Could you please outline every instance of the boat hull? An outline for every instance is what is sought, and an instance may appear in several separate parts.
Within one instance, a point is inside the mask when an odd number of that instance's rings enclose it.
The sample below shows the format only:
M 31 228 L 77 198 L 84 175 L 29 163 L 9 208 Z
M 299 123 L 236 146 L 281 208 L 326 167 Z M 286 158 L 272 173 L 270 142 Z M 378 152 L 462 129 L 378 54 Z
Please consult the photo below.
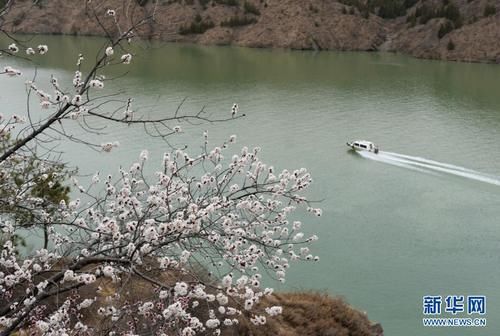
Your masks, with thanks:
M 367 152 L 378 154 L 379 150 L 379 148 L 378 147 L 374 145 L 368 148 L 364 148 L 358 147 L 354 145 L 354 142 L 346 142 L 346 145 L 352 149 L 352 150 L 362 152 L 362 151 Z

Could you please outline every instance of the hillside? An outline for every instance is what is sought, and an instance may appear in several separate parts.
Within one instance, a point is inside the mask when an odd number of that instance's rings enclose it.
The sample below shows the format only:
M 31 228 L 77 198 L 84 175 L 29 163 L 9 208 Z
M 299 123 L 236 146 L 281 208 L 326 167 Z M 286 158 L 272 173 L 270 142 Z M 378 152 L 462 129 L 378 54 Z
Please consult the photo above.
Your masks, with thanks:
M 317 292 L 295 292 L 291 293 L 277 293 L 264 297 L 253 311 L 245 311 L 237 298 L 231 298 L 227 306 L 243 310 L 238 317 L 239 323 L 221 328 L 221 336 L 384 336 L 383 327 L 378 323 L 370 321 L 366 313 L 357 310 L 348 304 L 344 299 Z M 106 330 L 112 330 L 118 335 L 133 334 L 144 335 L 160 335 L 152 332 L 161 328 L 169 335 L 178 334 L 177 325 L 165 325 L 154 316 L 161 315 L 165 304 L 170 299 L 158 300 L 158 286 L 142 276 L 134 275 L 126 278 L 113 280 L 102 277 L 95 282 L 44 300 L 42 314 L 56 309 L 68 299 L 74 300 L 76 296 L 81 299 L 89 299 L 93 301 L 91 308 L 79 310 L 78 320 L 90 329 L 87 333 L 79 331 L 83 335 L 104 335 Z M 111 307 L 123 307 L 129 302 L 140 304 L 154 301 L 159 304 L 146 315 L 139 315 L 123 309 L 117 322 L 108 315 L 99 314 L 99 310 Z M 221 320 L 233 316 L 220 312 L 216 303 L 206 303 L 194 306 L 188 312 L 202 321 L 206 320 L 210 309 L 214 309 Z M 160 283 L 173 285 L 180 280 L 192 280 L 189 276 L 178 273 L 154 271 L 155 277 Z M 19 329 L 16 335 L 42 335 L 29 323 Z M 268 315 L 267 324 L 255 326 L 250 320 L 255 313 Z M 264 307 L 281 306 L 283 313 L 272 317 L 265 313 Z M 19 288 L 12 297 L 23 296 L 27 289 Z M 214 294 L 220 292 L 208 285 L 207 292 Z M 212 335 L 216 334 L 210 329 L 198 335 Z M 204 302 L 202 300 L 191 297 L 191 301 Z M 0 325 L 0 333 L 4 326 Z
M 108 8 L 117 8 L 119 20 L 134 20 L 154 12 L 156 21 L 140 32 L 144 37 L 169 41 L 177 41 L 216 45 L 234 45 L 250 47 L 356 51 L 384 51 L 399 52 L 421 58 L 476 62 L 500 63 L 500 0 L 295 0 L 160 0 L 158 7 L 154 9 L 153 0 L 129 0 L 126 7 L 121 0 L 107 0 L 99 2 L 102 13 Z M 10 32 L 31 33 L 103 35 L 103 31 L 85 9 L 87 1 L 75 0 L 38 0 L 34 6 L 33 0 L 14 0 L 14 7 L 8 14 L 3 28 Z

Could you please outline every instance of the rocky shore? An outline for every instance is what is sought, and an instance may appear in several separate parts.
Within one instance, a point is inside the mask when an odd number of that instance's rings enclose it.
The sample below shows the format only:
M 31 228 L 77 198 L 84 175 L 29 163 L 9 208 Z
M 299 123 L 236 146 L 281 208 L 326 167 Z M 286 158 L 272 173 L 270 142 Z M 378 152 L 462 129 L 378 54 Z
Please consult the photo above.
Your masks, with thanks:
M 99 2 L 99 10 L 103 12 L 109 8 L 117 8 L 118 20 L 137 20 L 141 17 L 154 14 L 155 22 L 141 29 L 143 37 L 168 41 L 190 42 L 211 45 L 232 45 L 262 48 L 280 48 L 309 50 L 374 51 L 398 52 L 421 58 L 473 62 L 500 63 L 500 0 L 494 0 L 266 0 L 147 0 L 105 0 Z M 88 1 L 75 0 L 14 0 L 14 5 L 5 18 L 4 29 L 9 32 L 19 33 L 103 35 L 103 31 L 87 8 Z M 105 26 L 112 30 L 113 26 L 105 22 Z

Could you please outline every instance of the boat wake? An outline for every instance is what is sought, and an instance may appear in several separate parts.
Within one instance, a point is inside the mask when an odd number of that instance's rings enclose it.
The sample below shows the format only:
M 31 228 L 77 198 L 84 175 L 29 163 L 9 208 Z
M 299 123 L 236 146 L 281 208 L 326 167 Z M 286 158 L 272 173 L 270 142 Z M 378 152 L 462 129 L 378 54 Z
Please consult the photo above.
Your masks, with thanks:
M 396 153 L 381 151 L 377 154 L 364 151 L 359 151 L 358 154 L 365 158 L 405 168 L 435 175 L 446 174 L 453 175 L 469 179 L 500 186 L 500 177 L 493 176 L 486 174 L 477 171 L 454 165 L 440 162 L 419 157 L 415 157 Z

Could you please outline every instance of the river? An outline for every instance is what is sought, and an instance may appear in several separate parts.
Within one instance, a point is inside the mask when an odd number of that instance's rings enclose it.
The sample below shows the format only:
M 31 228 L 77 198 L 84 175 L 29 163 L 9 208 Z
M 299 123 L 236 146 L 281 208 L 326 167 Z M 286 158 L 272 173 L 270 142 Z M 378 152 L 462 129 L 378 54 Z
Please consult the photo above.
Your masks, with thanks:
M 138 112 L 157 117 L 170 114 L 185 97 L 181 112 L 195 112 L 202 108 L 214 116 L 229 116 L 232 104 L 237 102 L 245 118 L 223 124 L 184 126 L 185 133 L 170 140 L 173 145 L 188 144 L 196 154 L 202 141 L 202 131 L 208 129 L 212 143 L 216 144 L 232 134 L 238 134 L 238 146 L 261 146 L 263 160 L 279 168 L 308 168 L 314 179 L 309 198 L 321 200 L 323 217 L 307 219 L 307 230 L 321 237 L 313 249 L 321 258 L 320 263 L 294 264 L 286 283 L 276 287 L 281 290 L 316 289 L 343 296 L 355 307 L 367 312 L 370 319 L 380 322 L 388 336 L 413 335 L 497 335 L 500 328 L 500 97 L 500 66 L 419 60 L 395 54 L 371 53 L 260 50 L 230 47 L 211 47 L 171 44 L 154 44 L 134 58 L 127 77 L 107 84 L 111 88 L 120 88 L 134 97 L 134 106 Z M 83 146 L 63 144 L 64 158 L 83 173 L 114 172 L 119 165 L 131 163 L 144 147 L 150 150 L 153 163 L 159 163 L 167 146 L 161 141 L 147 137 L 141 127 L 115 127 L 107 129 L 102 141 L 119 141 L 121 145 L 111 153 L 96 153 Z M 422 326 L 423 298 L 428 295 L 472 295 L 485 295 L 487 299 L 487 326 L 479 328 L 427 328 Z M 81 50 L 89 60 L 102 43 L 99 38 L 48 36 L 35 38 L 33 45 L 43 40 L 49 47 L 49 54 L 39 60 L 38 78 L 54 75 L 62 82 L 72 79 L 77 56 Z M 1 78 L 0 99 L 6 109 L 25 111 L 23 80 Z M 349 152 L 344 142 L 357 139 L 372 140 L 381 147 L 382 153 L 361 155 Z M 31 74 L 26 64 L 18 60 L 17 65 Z M 69 125 L 69 129 L 85 137 L 82 131 Z M 443 308 L 442 317 L 454 317 Z

